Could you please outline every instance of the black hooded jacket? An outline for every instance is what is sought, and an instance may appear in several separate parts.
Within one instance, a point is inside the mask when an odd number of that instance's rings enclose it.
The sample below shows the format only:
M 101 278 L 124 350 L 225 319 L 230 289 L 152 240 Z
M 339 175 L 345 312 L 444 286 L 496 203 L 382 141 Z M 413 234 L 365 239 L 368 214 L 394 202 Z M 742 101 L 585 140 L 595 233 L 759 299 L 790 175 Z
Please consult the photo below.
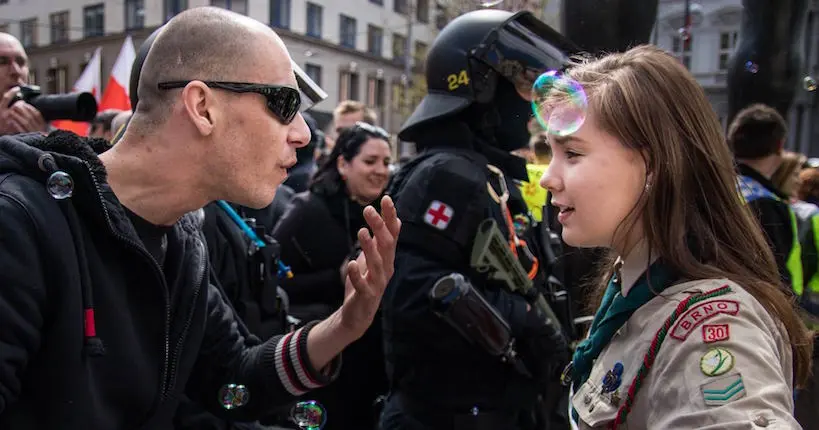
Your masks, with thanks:
M 332 380 L 311 367 L 305 344 L 311 325 L 290 335 L 276 336 L 261 344 L 245 338 L 229 305 L 209 282 L 207 252 L 200 235 L 201 218 L 189 213 L 177 222 L 168 235 L 167 252 L 162 268 L 146 250 L 124 210 L 106 182 L 105 169 L 84 138 L 59 130 L 46 137 L 36 134 L 0 137 L 0 370 L 0 429 L 169 429 L 180 398 L 187 393 L 213 413 L 230 420 L 254 420 L 296 396 Z M 73 195 L 61 201 L 51 196 L 46 185 L 54 171 L 65 171 L 73 181 Z M 243 407 L 225 409 L 219 400 L 220 390 L 228 384 L 244 385 L 250 397 Z

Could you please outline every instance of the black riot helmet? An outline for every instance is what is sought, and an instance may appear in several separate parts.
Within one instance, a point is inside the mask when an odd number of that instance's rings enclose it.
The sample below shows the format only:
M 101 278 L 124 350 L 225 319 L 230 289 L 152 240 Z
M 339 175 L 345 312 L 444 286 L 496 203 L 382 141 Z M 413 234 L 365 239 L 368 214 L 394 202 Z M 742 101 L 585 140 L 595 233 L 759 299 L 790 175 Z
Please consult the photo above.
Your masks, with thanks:
M 569 56 L 579 51 L 575 45 L 556 31 L 526 11 L 514 13 L 500 10 L 486 9 L 463 14 L 449 23 L 432 43 L 425 62 L 428 93 L 402 127 L 399 137 L 403 140 L 414 141 L 426 124 L 439 119 L 453 116 L 476 104 L 489 106 L 496 102 L 498 87 L 513 88 L 522 96 L 530 97 L 533 83 L 546 70 L 563 70 L 568 64 Z M 529 142 L 524 141 L 514 145 L 522 146 Z
M 301 111 L 303 112 L 327 98 L 327 93 L 316 84 L 291 58 L 291 62 L 296 78 L 301 98 Z M 145 62 L 151 48 L 156 38 L 161 32 L 164 26 L 160 26 L 143 42 L 138 51 L 131 70 L 129 86 L 129 93 L 132 111 L 136 111 L 138 96 L 137 92 L 141 70 Z

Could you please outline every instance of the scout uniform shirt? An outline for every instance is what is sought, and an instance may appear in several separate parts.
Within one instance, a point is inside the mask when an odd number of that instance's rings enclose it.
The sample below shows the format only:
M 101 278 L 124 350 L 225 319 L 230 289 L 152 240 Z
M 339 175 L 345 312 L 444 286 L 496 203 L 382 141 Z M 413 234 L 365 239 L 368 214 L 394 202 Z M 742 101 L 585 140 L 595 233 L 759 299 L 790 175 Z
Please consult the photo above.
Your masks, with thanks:
M 572 423 L 573 429 L 610 428 L 616 420 L 618 429 L 750 429 L 754 428 L 787 429 L 801 428 L 793 417 L 793 389 L 792 352 L 786 332 L 779 322 L 774 320 L 757 300 L 736 283 L 722 278 L 679 283 L 671 286 L 636 310 L 595 360 L 589 377 L 582 385 L 573 387 L 571 402 L 577 421 Z M 646 247 L 639 247 L 623 262 L 621 295 L 627 296 L 629 290 L 648 267 L 648 253 Z M 714 291 L 705 298 L 693 299 L 697 295 Z M 627 402 L 631 405 L 630 411 L 624 414 Z

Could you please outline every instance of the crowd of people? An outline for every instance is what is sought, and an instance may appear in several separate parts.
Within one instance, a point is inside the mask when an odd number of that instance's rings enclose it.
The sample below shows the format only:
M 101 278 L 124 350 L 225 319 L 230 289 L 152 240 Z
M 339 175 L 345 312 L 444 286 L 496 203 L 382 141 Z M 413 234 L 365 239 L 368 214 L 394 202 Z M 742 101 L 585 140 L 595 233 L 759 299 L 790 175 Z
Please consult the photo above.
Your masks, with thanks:
M 380 127 L 374 111 L 358 101 L 342 101 L 325 127 L 300 108 L 300 94 L 286 48 L 273 30 L 251 19 L 217 8 L 201 7 L 182 12 L 151 36 L 135 61 L 133 112 L 101 111 L 89 127 L 89 140 L 51 128 L 31 105 L 10 100 L 28 76 L 25 51 L 13 36 L 0 32 L 0 89 L 0 350 L 0 428 L 298 429 L 292 408 L 315 401 L 322 429 L 443 430 L 594 428 L 810 428 L 817 418 L 813 332 L 819 325 L 819 168 L 803 155 L 785 150 L 788 128 L 780 112 L 762 104 L 747 106 L 724 131 L 701 89 L 677 60 L 655 47 L 641 46 L 577 63 L 569 57 L 571 43 L 529 14 L 487 10 L 468 13 L 449 23 L 428 52 L 428 94 L 395 137 Z M 532 119 L 529 70 L 566 69 L 563 78 L 582 87 L 589 102 L 580 125 L 568 133 L 545 129 Z M 449 88 L 440 75 L 478 65 L 486 81 L 476 88 Z M 543 115 L 559 111 L 573 96 L 556 88 L 541 101 Z M 392 145 L 397 138 L 414 142 L 420 153 L 398 165 Z M 497 58 L 528 62 L 525 67 L 511 67 Z M 521 45 L 530 50 L 525 60 L 513 57 Z

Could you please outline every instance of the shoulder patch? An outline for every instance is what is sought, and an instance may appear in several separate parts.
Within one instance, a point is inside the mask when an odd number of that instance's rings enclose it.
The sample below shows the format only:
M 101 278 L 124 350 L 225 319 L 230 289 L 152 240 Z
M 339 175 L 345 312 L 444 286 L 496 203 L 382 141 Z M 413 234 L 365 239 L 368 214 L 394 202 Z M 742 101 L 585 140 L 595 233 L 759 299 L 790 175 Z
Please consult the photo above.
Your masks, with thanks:
M 435 200 L 431 202 L 424 215 L 424 222 L 437 229 L 441 230 L 445 230 L 447 227 L 454 214 L 454 211 L 452 207 L 438 200 Z
M 702 327 L 702 331 L 703 341 L 706 343 L 713 343 L 718 341 L 727 340 L 730 338 L 730 328 L 729 324 L 704 324 Z
M 703 397 L 706 406 L 721 406 L 742 398 L 746 395 L 744 383 L 740 374 L 734 374 L 710 381 L 701 385 L 701 390 Z
M 739 301 L 719 299 L 699 303 L 686 311 L 679 319 L 671 330 L 671 337 L 681 341 L 685 340 L 695 328 L 699 326 L 704 321 L 722 313 L 726 314 L 735 315 L 739 312 Z
M 725 374 L 733 368 L 735 359 L 732 353 L 725 348 L 719 347 L 709 349 L 701 358 L 700 363 L 700 368 L 703 374 L 710 377 L 719 376 Z

